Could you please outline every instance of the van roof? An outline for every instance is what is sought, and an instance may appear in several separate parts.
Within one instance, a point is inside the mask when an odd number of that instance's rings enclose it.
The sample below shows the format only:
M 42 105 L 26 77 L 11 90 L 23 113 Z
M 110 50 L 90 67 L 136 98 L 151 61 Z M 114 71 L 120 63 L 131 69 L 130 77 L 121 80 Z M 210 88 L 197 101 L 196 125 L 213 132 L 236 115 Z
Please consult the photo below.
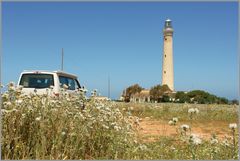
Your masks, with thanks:
M 22 74 L 27 73 L 48 73 L 52 74 L 55 73 L 59 75 L 69 76 L 72 77 L 77 78 L 77 76 L 73 74 L 64 72 L 65 71 L 54 71 L 40 70 L 24 70 L 22 73 Z

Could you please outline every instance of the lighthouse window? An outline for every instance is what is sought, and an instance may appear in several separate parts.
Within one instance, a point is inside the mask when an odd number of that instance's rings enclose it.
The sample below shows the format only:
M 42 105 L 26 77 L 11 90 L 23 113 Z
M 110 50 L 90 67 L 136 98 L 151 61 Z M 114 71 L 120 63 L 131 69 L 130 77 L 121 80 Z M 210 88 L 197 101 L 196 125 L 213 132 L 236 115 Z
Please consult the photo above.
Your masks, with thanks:
M 164 71 L 164 74 L 166 74 L 166 71 Z
M 164 39 L 167 40 L 167 38 Z
M 166 59 L 166 54 L 165 57 Z

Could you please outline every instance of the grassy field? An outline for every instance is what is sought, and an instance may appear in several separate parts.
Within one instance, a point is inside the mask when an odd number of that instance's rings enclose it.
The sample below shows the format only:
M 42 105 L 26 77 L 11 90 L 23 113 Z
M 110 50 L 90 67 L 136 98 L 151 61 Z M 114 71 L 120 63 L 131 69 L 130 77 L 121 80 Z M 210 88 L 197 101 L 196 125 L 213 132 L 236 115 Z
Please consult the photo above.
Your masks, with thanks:
M 169 120 L 173 117 L 179 117 L 180 120 L 185 121 L 189 120 L 189 116 L 188 109 L 192 108 L 196 108 L 200 111 L 194 118 L 198 121 L 206 121 L 206 122 L 214 120 L 215 121 L 225 121 L 230 122 L 239 120 L 238 119 L 238 106 L 234 105 L 226 105 L 212 104 L 208 105 L 202 104 L 190 104 L 168 103 L 124 103 L 120 102 L 122 103 L 118 103 L 119 108 L 124 108 L 129 110 L 132 114 L 141 118 L 150 117 L 153 119 Z
M 237 125 L 238 119 L 237 110 L 237 106 L 217 105 L 199 105 L 177 104 L 150 104 L 146 103 L 140 104 L 126 103 L 107 101 L 102 101 L 94 99 L 86 100 L 82 91 L 76 91 L 76 95 L 70 95 L 63 90 L 60 96 L 55 98 L 50 95 L 38 95 L 37 93 L 30 96 L 25 96 L 21 94 L 21 89 L 10 86 L 8 92 L 2 95 L 2 126 L 1 155 L 2 159 L 52 159 L 57 160 L 78 159 L 156 159 L 217 159 L 221 160 L 230 159 L 238 159 L 238 134 Z
M 129 112 L 130 114 L 139 118 L 139 126 L 138 131 L 140 142 L 145 144 L 150 150 L 147 158 L 152 159 L 204 159 L 237 159 L 237 139 L 239 135 L 236 129 L 229 128 L 229 124 L 236 123 L 238 122 L 238 106 L 230 105 L 221 105 L 213 104 L 209 105 L 199 104 L 187 104 L 165 103 L 118 103 L 118 107 Z M 195 145 L 188 144 L 182 133 L 181 125 L 189 125 L 189 130 L 185 132 L 190 136 L 196 136 L 201 140 L 201 144 Z M 177 121 L 175 125 L 169 125 L 169 121 L 173 118 L 177 118 Z M 194 113 L 189 112 L 189 109 L 197 109 L 198 113 Z M 213 143 L 214 141 L 218 142 L 217 144 Z M 233 148 L 229 148 L 232 144 Z

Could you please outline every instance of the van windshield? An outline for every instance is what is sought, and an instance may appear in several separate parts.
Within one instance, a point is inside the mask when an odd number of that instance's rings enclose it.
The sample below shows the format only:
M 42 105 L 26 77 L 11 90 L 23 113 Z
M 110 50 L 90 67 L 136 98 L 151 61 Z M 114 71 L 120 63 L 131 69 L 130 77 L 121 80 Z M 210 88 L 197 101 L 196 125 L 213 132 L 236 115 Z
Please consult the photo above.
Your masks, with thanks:
M 54 85 L 53 76 L 54 75 L 48 74 L 23 74 L 20 81 L 20 85 L 21 85 L 25 88 L 48 88 L 52 85 Z

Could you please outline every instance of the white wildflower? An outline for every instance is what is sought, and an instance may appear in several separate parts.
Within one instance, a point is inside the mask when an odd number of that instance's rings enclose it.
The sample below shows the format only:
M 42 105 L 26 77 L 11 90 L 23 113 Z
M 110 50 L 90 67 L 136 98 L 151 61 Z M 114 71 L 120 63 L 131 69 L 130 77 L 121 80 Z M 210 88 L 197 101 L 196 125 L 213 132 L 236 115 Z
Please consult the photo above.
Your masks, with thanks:
M 202 142 L 203 141 L 199 138 L 194 138 L 193 143 L 195 145 L 200 145 Z
M 168 123 L 170 125 L 174 125 L 174 123 L 171 119 Z
M 89 92 L 88 91 L 88 90 L 84 88 L 83 91 L 85 93 Z
M 189 110 L 188 108 L 188 113 L 194 113 L 196 111 L 192 108 L 190 108 Z
M 229 128 L 232 129 L 236 129 L 237 128 L 237 124 L 235 123 L 231 123 L 230 125 L 229 123 Z
M 11 106 L 12 104 L 9 100 L 7 103 L 6 101 L 6 106 Z
M 203 142 L 202 141 L 199 137 L 199 136 L 195 134 L 191 134 L 189 138 L 189 142 L 195 145 L 199 145 Z
M 25 118 L 26 116 L 26 114 L 22 114 L 22 118 Z
M 14 89 L 15 83 L 14 82 L 10 82 L 8 85 L 9 90 L 14 90 L 15 88 Z
M 131 110 L 134 110 L 134 107 L 130 106 L 129 109 L 129 110 L 133 111 Z
M 66 132 L 63 131 L 61 134 L 62 136 L 66 135 Z
M 117 131 L 121 130 L 121 127 L 119 126 L 114 126 L 114 129 Z
M 21 91 L 23 88 L 22 84 L 21 86 L 20 84 L 17 89 Z
M 91 96 L 96 96 L 96 94 L 93 90 L 91 93 Z
M 190 128 L 189 125 L 183 124 L 182 126 L 181 124 L 181 129 L 185 131 L 186 131 Z
M 197 108 L 195 108 L 195 113 L 198 114 L 199 113 L 199 109 Z
M 227 139 L 225 139 L 224 141 L 223 139 L 222 145 L 226 146 L 227 147 L 231 146 L 230 145 Z
M 41 120 L 41 116 L 38 117 L 34 120 L 39 121 Z
M 170 125 L 176 125 L 177 121 L 178 123 L 178 118 L 177 117 L 173 117 L 172 120 L 171 120 L 167 123 Z
M 174 122 L 178 122 L 178 118 L 177 117 L 173 117 L 172 120 Z
M 210 143 L 214 145 L 217 144 L 218 144 L 218 140 L 215 138 L 211 138 Z
M 175 151 L 177 149 L 173 146 L 172 146 L 169 148 L 173 151 Z
M 103 126 L 102 124 L 103 128 L 108 129 L 110 128 L 108 126 L 103 124 Z
M 19 105 L 24 101 L 20 99 L 19 99 L 15 101 L 17 105 Z
M 9 113 L 9 110 L 3 109 L 1 109 L 1 112 L 2 114 Z
M 188 111 L 189 114 L 194 114 L 192 113 L 198 114 L 199 112 L 198 108 L 190 108 Z
M 142 144 L 139 146 L 140 151 L 141 150 L 147 150 L 147 146 Z
M 2 95 L 2 98 L 7 99 L 9 98 L 9 94 L 5 93 Z

